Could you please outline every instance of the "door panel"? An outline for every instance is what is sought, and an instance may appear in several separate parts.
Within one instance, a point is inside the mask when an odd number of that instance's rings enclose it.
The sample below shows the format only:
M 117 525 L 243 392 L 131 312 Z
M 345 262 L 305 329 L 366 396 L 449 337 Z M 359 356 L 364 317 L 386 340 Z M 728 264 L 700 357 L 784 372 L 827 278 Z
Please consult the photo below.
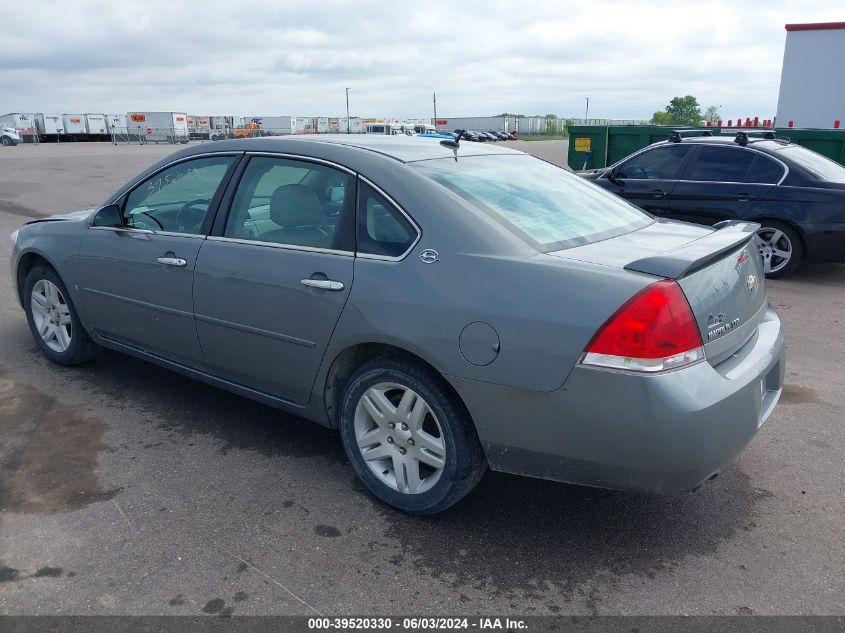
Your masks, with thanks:
M 226 379 L 299 403 L 306 403 L 325 350 L 352 286 L 354 256 L 315 252 L 220 238 L 210 238 L 203 245 L 198 258 L 194 289 L 197 329 L 206 361 L 210 371 Z M 302 280 L 339 282 L 343 288 L 332 290 L 305 285 Z
M 602 176 L 602 185 L 608 189 L 649 212 L 659 215 L 664 215 L 668 208 L 668 202 L 692 147 L 681 143 L 668 143 L 640 152 L 623 161 L 611 169 L 613 178 L 609 178 L 610 173 Z
M 668 202 L 675 186 L 675 181 L 669 180 L 625 179 L 622 185 L 615 184 L 602 177 L 602 186 L 630 202 L 651 213 L 662 216 L 668 211 Z
M 201 365 L 202 359 L 193 319 L 192 290 L 194 267 L 203 238 L 199 236 L 158 234 L 152 232 L 97 227 L 86 230 L 81 243 L 79 261 L 81 306 L 87 323 L 101 335 L 126 343 L 172 360 L 193 366 Z M 158 263 L 159 257 L 185 261 L 185 266 Z
M 723 183 L 680 181 L 675 187 L 668 201 L 668 218 L 710 225 L 723 220 L 741 219 L 757 204 L 768 196 L 775 185 L 766 185 L 739 183 Z
M 768 196 L 783 173 L 783 169 L 779 164 L 765 156 L 742 146 L 726 145 L 698 145 L 688 163 L 681 178 L 669 198 L 669 218 L 711 225 L 722 220 L 742 219 L 757 204 Z

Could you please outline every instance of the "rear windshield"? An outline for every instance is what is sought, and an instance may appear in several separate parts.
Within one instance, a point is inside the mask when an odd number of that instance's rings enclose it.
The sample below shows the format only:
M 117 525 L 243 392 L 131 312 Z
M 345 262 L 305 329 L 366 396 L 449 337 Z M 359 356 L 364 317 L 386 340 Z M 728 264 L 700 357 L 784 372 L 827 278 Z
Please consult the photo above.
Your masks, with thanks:
M 652 217 L 613 194 L 563 169 L 529 156 L 519 155 L 496 155 L 490 156 L 424 161 L 411 164 L 437 182 L 494 217 L 538 250 L 548 252 L 604 240 L 639 229 L 653 222 Z
M 820 179 L 832 182 L 845 183 L 845 167 L 833 161 L 818 153 L 812 151 L 802 146 L 790 144 L 779 150 L 783 155 L 814 174 Z

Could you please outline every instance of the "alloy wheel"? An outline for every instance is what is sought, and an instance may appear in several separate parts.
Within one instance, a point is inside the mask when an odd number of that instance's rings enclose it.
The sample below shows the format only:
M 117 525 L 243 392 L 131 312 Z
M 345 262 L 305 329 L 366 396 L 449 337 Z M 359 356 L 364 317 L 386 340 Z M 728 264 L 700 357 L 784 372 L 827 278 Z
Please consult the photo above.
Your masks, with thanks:
M 760 240 L 759 251 L 763 261 L 764 273 L 768 274 L 780 271 L 788 265 L 793 255 L 793 246 L 791 240 L 784 232 L 779 229 L 771 227 L 764 227 L 758 230 L 757 234 Z
M 445 437 L 441 426 L 431 407 L 418 393 L 403 385 L 385 382 L 374 385 L 366 390 L 359 400 L 354 414 L 354 429 L 358 450 L 372 473 L 392 489 L 405 494 L 419 494 L 430 490 L 441 477 L 446 461 Z
M 40 279 L 33 287 L 31 294 L 31 311 L 36 330 L 43 341 L 49 348 L 58 353 L 66 352 L 71 343 L 72 335 L 72 323 L 70 309 L 62 293 L 56 285 L 47 279 Z

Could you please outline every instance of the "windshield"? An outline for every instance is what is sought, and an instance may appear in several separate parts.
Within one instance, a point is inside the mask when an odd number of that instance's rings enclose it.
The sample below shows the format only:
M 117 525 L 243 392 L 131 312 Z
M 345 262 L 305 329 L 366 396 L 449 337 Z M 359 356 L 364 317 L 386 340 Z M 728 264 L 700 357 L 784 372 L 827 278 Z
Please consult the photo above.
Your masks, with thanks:
M 529 156 L 519 155 L 496 155 L 492 156 L 460 158 L 457 162 L 445 159 L 410 163 L 432 179 L 494 217 L 538 250 L 549 252 L 611 238 L 643 227 L 653 222 L 652 217 L 611 193 L 563 169 Z
M 818 153 L 812 151 L 802 146 L 790 144 L 779 150 L 796 163 L 811 172 L 818 177 L 823 180 L 834 182 L 845 183 L 845 167 L 833 161 Z

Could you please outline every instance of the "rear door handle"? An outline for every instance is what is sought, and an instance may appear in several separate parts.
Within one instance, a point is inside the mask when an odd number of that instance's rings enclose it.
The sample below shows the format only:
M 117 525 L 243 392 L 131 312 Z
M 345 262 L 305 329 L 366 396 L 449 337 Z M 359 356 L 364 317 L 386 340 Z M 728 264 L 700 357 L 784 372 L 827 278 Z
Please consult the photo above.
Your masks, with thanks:
M 334 291 L 340 291 L 344 289 L 344 284 L 341 282 L 332 280 L 312 279 L 301 279 L 302 285 L 309 287 L 325 290 Z
M 665 192 L 661 190 L 652 190 L 652 197 L 656 199 L 658 199 L 666 196 Z
M 739 193 L 731 195 L 732 199 L 740 201 L 746 201 L 754 199 L 754 196 L 750 195 L 746 193 Z
M 184 267 L 187 265 L 187 261 L 184 259 L 173 257 L 157 257 L 157 262 L 164 265 L 178 267 Z

